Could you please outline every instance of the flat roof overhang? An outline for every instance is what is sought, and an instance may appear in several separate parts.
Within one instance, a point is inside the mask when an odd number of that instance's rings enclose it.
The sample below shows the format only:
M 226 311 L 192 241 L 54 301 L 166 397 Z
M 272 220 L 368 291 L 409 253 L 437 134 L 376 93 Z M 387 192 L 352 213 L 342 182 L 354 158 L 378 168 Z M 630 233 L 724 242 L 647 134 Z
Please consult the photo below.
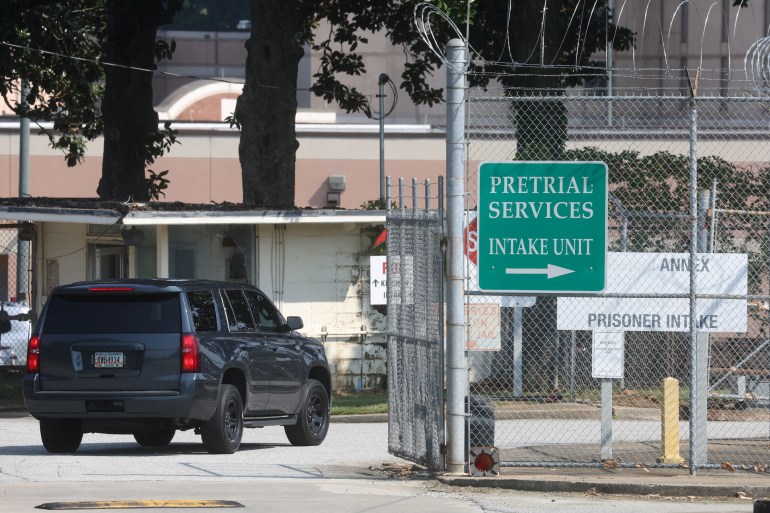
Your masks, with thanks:
M 216 210 L 132 210 L 124 214 L 116 210 L 106 209 L 95 209 L 22 206 L 0 206 L 0 220 L 42 222 L 76 223 L 109 225 L 121 222 L 127 226 L 175 225 L 252 224 L 342 224 L 346 223 L 363 224 L 384 224 L 386 220 L 386 212 L 381 210 L 365 211 L 367 210 L 354 211 L 329 209 L 277 210 L 256 211 L 252 210 L 230 210 L 226 211 Z
M 123 224 L 129 226 L 156 225 L 189 225 L 212 224 L 338 224 L 346 223 L 365 224 L 384 224 L 386 220 L 385 211 L 311 210 L 286 211 L 271 210 L 266 211 L 204 212 L 193 211 L 159 212 L 129 212 L 123 219 Z

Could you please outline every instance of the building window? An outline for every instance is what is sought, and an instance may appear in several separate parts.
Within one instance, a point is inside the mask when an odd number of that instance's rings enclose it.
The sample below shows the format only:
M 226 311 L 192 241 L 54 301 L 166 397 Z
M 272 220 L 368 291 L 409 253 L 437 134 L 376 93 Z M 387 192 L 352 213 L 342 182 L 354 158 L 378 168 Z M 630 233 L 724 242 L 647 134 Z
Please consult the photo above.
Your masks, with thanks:
M 680 87 L 682 90 L 683 95 L 689 97 L 690 93 L 689 83 L 687 77 L 687 71 L 688 61 L 687 57 L 681 57 L 680 62 L 681 76 L 680 83 Z
M 687 43 L 688 37 L 688 29 L 689 7 L 689 3 L 685 3 L 681 5 L 680 24 L 681 22 L 680 31 L 680 43 Z
M 169 278 L 190 278 L 235 281 L 256 284 L 256 234 L 254 225 L 169 225 Z
M 720 60 L 720 81 L 719 94 L 723 99 L 719 102 L 720 110 L 725 111 L 728 107 L 728 103 L 724 99 L 729 95 L 729 79 L 730 77 L 729 60 L 725 55 Z
M 720 96 L 724 97 L 728 96 L 729 78 L 730 77 L 729 60 L 726 56 L 722 56 L 720 60 Z
M 730 6 L 731 0 L 722 0 L 722 13 L 721 20 L 722 18 L 721 29 L 721 42 L 728 42 L 729 30 Z
M 770 35 L 770 0 L 765 0 L 764 18 L 763 35 L 765 36 Z

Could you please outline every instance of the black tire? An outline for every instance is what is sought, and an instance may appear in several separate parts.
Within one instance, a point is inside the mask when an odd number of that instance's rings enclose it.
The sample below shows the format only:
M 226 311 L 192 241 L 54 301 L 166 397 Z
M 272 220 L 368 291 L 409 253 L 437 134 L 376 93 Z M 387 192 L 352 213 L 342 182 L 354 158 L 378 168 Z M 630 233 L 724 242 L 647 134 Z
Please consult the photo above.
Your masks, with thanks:
M 221 386 L 216 410 L 213 416 L 203 424 L 200 431 L 203 444 L 208 453 L 215 454 L 231 454 L 237 451 L 240 445 L 243 432 L 243 409 L 241 396 L 234 386 L 225 384 Z
M 307 385 L 307 394 L 296 424 L 284 427 L 286 435 L 290 443 L 295 446 L 313 446 L 321 444 L 324 440 L 328 431 L 330 419 L 330 402 L 327 390 L 318 380 L 309 379 Z
M 754 502 L 753 509 L 753 513 L 770 513 L 770 500 L 758 500 Z
M 83 434 L 80 425 L 79 421 L 67 419 L 43 419 L 39 421 L 42 443 L 46 450 L 51 453 L 71 453 L 76 452 L 81 443 Z
M 134 434 L 134 438 L 138 444 L 144 447 L 163 447 L 168 445 L 174 437 L 176 432 L 174 429 L 158 429 L 152 431 Z

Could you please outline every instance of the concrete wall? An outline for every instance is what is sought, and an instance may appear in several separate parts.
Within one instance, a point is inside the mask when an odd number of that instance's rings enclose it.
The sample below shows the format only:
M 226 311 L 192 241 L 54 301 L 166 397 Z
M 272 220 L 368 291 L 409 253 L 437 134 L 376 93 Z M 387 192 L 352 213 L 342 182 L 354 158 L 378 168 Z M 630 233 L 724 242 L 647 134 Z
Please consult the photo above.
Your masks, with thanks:
M 369 262 L 367 249 L 372 245 L 372 234 L 379 234 L 379 229 L 350 223 L 341 225 L 260 225 L 259 230 L 259 255 L 258 286 L 271 296 L 285 315 L 301 315 L 305 324 L 303 333 L 314 338 L 323 339 L 332 366 L 335 388 L 348 389 L 366 389 L 384 386 L 386 377 L 385 316 L 370 306 L 369 295 Z

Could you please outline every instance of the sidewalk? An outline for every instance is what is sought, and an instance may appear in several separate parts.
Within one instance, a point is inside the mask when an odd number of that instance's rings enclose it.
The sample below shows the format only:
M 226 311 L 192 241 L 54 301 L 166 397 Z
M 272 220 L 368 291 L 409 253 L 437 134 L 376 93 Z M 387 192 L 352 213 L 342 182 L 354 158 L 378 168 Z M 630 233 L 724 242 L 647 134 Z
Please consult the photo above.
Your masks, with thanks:
M 595 468 L 545 468 L 503 467 L 499 477 L 472 477 L 464 475 L 439 474 L 435 478 L 444 484 L 461 487 L 486 487 L 538 492 L 571 492 L 595 494 L 621 494 L 646 496 L 650 495 L 686 497 L 723 497 L 770 498 L 770 475 L 738 470 L 734 472 L 723 470 L 699 470 L 695 476 L 690 476 L 687 468 L 671 469 L 619 468 L 615 469 Z M 345 415 L 332 417 L 332 422 L 354 423 L 359 422 L 387 422 L 387 414 L 371 415 Z

